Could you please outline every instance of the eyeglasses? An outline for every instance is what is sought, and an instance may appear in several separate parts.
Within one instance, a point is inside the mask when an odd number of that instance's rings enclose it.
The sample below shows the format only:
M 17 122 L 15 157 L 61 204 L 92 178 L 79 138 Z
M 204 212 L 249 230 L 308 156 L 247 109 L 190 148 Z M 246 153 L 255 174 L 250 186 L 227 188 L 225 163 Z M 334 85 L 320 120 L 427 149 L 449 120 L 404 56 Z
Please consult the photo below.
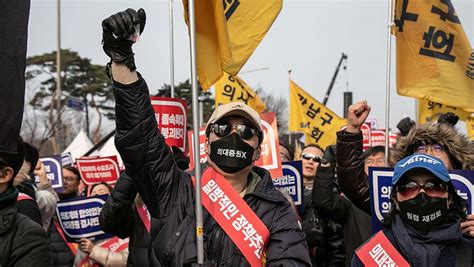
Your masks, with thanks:
M 431 148 L 431 151 L 435 154 L 440 154 L 444 152 L 445 151 L 444 146 L 437 143 L 433 144 L 422 144 L 416 147 L 415 149 L 415 153 L 426 153 L 428 150 L 428 148 Z
M 322 158 L 320 156 L 307 153 L 303 153 L 305 154 L 302 154 L 302 158 L 306 160 L 314 160 L 312 161 L 316 162 L 320 163 Z
M 242 124 L 237 125 L 225 124 L 214 124 L 210 126 L 210 131 L 214 133 L 219 137 L 221 138 L 230 135 L 233 129 L 236 129 L 237 134 L 243 139 L 245 140 L 249 140 L 254 136 L 259 136 L 259 131 L 252 127 L 248 125 Z
M 424 190 L 428 196 L 440 198 L 445 196 L 445 194 L 447 191 L 447 185 L 439 183 L 435 183 L 429 182 L 424 185 L 420 185 L 413 181 L 406 184 L 396 186 L 396 191 L 402 196 L 406 198 L 413 198 L 419 193 L 421 189 L 425 189 Z

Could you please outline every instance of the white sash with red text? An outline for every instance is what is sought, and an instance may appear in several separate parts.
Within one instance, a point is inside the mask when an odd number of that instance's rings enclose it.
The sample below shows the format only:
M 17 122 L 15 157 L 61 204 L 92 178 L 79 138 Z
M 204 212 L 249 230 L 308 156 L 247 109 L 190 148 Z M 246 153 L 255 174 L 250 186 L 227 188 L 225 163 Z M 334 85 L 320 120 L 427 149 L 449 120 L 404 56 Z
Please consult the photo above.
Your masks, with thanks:
M 365 266 L 377 266 L 382 267 L 382 266 L 405 267 L 409 267 L 409 264 L 397 250 L 388 239 L 382 231 L 377 232 L 371 239 L 364 244 L 355 252 L 361 261 Z
M 98 245 L 99 246 L 105 248 L 110 251 L 112 252 L 119 253 L 125 249 L 128 248 L 129 242 L 129 238 L 124 239 L 120 239 L 117 237 L 115 237 L 102 244 Z M 81 261 L 78 266 L 81 267 L 99 267 L 99 264 L 98 264 L 91 259 L 90 259 L 89 255 L 82 260 Z
M 243 254 L 251 266 L 263 266 L 266 260 L 264 251 L 270 236 L 270 232 L 265 225 L 239 194 L 235 191 L 222 175 L 209 166 L 203 173 L 201 181 L 202 204 L 219 225 L 231 239 Z
M 17 201 L 28 200 L 34 201 L 35 200 L 28 195 L 20 192 L 18 195 L 17 200 Z

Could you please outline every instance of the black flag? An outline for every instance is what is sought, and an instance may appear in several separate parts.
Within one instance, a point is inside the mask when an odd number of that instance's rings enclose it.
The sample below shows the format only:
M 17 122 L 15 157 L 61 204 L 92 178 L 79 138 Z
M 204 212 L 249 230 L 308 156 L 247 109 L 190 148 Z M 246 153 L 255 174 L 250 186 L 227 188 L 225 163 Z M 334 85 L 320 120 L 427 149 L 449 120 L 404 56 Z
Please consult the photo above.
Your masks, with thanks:
M 9 152 L 16 152 L 18 138 L 20 131 L 22 121 L 24 104 L 25 84 L 25 73 L 27 42 L 28 24 L 30 5 L 30 0 L 0 0 L 0 151 Z

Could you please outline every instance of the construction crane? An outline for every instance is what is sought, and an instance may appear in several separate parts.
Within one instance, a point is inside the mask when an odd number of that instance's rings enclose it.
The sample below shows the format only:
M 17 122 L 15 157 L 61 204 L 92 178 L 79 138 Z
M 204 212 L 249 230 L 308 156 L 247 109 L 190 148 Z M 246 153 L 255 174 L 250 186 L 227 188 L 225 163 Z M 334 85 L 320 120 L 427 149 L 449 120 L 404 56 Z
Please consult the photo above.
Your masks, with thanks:
M 348 57 L 346 54 L 342 53 L 340 60 L 333 76 L 330 84 L 323 101 L 323 105 L 326 105 L 327 103 L 336 79 L 343 61 L 348 59 Z

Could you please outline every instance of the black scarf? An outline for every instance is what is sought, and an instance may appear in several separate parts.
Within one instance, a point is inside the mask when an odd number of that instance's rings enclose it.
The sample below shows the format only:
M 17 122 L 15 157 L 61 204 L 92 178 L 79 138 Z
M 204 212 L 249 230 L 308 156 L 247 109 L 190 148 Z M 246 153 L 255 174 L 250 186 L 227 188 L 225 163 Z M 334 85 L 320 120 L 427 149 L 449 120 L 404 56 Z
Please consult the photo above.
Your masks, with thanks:
M 425 267 L 437 266 L 441 252 L 445 247 L 451 244 L 455 244 L 457 240 L 461 239 L 463 235 L 461 230 L 459 221 L 442 225 L 425 234 L 420 233 L 410 226 L 404 223 L 398 214 L 397 214 L 391 226 L 395 239 L 403 254 L 407 256 L 413 266 L 421 267 Z
M 9 186 L 7 190 L 1 194 L 0 195 L 0 210 L 3 210 L 4 208 L 9 206 L 13 204 L 17 201 L 18 194 L 18 190 L 14 187 L 13 186 Z

